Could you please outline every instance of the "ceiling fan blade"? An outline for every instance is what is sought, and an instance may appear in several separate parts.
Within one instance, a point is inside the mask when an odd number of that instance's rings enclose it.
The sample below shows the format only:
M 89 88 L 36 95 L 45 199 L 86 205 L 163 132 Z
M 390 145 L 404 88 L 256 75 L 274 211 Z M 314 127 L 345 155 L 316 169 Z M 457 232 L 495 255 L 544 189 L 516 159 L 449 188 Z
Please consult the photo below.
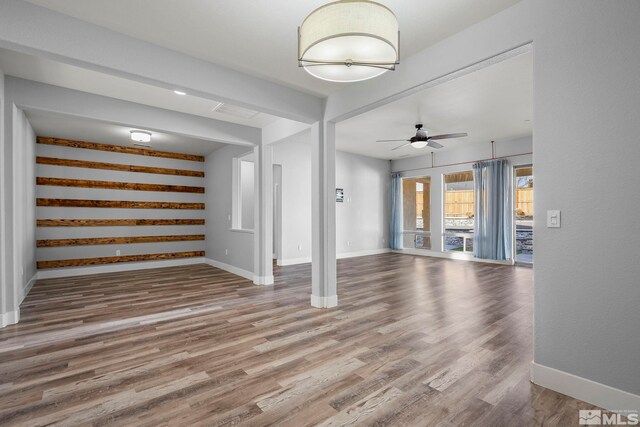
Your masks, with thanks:
M 466 133 L 452 133 L 450 134 L 445 134 L 437 135 L 429 137 L 429 140 L 434 140 L 445 139 L 456 138 L 465 137 L 469 135 Z
M 444 147 L 443 145 L 436 142 L 430 141 L 428 141 L 427 146 L 431 147 L 432 148 L 438 149 Z
M 410 140 L 404 139 L 388 139 L 386 140 L 377 140 L 375 141 L 379 143 L 394 142 L 405 142 Z
M 393 148 L 392 151 L 395 150 L 402 148 L 406 146 L 412 145 L 411 144 L 410 142 L 407 143 L 397 147 Z

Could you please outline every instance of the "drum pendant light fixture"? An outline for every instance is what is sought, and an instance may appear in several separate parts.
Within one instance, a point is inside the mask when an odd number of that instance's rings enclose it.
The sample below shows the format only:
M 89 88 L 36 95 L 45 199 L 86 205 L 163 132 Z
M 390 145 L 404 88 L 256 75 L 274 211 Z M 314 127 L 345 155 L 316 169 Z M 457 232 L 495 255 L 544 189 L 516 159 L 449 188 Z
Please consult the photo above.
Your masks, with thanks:
M 394 69 L 399 62 L 399 33 L 397 19 L 393 12 L 384 5 L 372 1 L 358 0 L 341 0 L 324 5 L 310 13 L 298 28 L 298 64 L 314 77 L 333 82 L 353 82 L 371 79 Z

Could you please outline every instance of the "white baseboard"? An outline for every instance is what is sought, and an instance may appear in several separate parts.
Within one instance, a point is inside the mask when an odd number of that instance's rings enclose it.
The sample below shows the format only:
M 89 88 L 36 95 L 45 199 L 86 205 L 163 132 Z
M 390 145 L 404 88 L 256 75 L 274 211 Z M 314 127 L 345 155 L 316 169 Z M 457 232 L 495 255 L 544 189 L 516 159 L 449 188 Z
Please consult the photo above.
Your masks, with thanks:
M 9 325 L 15 324 L 19 322 L 20 315 L 19 310 L 17 311 L 11 311 L 0 315 L 0 328 L 2 328 Z
M 20 296 L 19 297 L 19 304 L 21 304 L 24 300 L 39 277 L 37 271 L 30 280 L 22 287 Z
M 304 257 L 300 258 L 280 259 L 277 260 L 277 265 L 280 266 L 285 266 L 302 264 L 311 263 L 312 261 L 311 257 Z
M 640 396 L 627 392 L 584 378 L 562 371 L 532 362 L 531 367 L 531 381 L 536 384 L 583 401 L 607 410 L 615 412 L 629 410 L 636 411 L 640 410 Z
M 254 274 L 253 279 L 253 283 L 257 285 L 273 285 L 274 283 L 274 277 L 273 275 L 269 276 L 255 276 Z
M 337 254 L 335 258 L 340 259 L 374 255 L 392 252 L 390 248 L 377 248 L 375 249 L 367 250 L 350 252 L 346 252 Z
M 388 253 L 392 250 L 388 248 L 377 248 L 377 249 L 349 252 L 340 253 L 336 255 L 336 259 L 341 259 L 357 257 Z M 311 257 L 305 257 L 301 258 L 297 258 L 277 260 L 277 265 L 280 266 L 296 265 L 299 264 L 311 263 L 312 261 Z
M 254 280 L 254 276 L 253 272 L 236 267 L 210 258 L 205 258 L 204 262 L 214 267 L 221 269 L 252 281 Z
M 312 306 L 318 308 L 329 308 L 336 307 L 338 303 L 337 302 L 337 295 L 326 297 L 321 297 L 311 294 L 310 298 Z
M 67 277 L 96 274 L 118 272 L 177 266 L 199 264 L 206 263 L 205 258 L 200 257 L 190 258 L 167 260 L 126 263 L 120 263 L 96 266 L 81 267 L 63 268 L 47 270 L 39 270 L 37 274 L 37 279 L 43 279 Z
M 493 264 L 508 265 L 514 265 L 514 260 L 501 260 L 479 259 L 468 253 L 444 252 L 422 249 L 402 249 L 400 250 L 392 250 L 393 253 L 414 255 L 432 257 L 451 259 Z

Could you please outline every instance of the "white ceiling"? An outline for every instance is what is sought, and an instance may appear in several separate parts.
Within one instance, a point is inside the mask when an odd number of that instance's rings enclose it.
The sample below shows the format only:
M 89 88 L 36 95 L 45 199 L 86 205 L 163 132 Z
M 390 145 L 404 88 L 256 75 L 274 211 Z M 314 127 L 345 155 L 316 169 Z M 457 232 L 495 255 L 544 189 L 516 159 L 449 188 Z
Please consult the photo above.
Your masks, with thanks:
M 329 0 L 180 0 L 81 0 L 27 0 L 32 3 L 177 51 L 250 74 L 284 84 L 310 93 L 326 95 L 340 89 L 340 84 L 324 82 L 310 76 L 297 66 L 297 25 L 313 10 Z M 401 33 L 401 60 L 476 23 L 481 21 L 514 4 L 520 0 L 383 0 L 397 15 Z
M 117 145 L 134 147 L 130 138 L 130 130 L 145 130 L 138 128 L 132 128 L 105 122 L 36 111 L 24 111 L 36 134 L 36 135 Z M 177 135 L 152 131 L 151 149 L 162 151 L 178 152 L 187 154 L 206 155 L 226 144 Z
M 279 119 L 275 116 L 243 109 L 254 116 L 247 118 L 211 110 L 220 103 L 191 95 L 179 96 L 170 90 L 113 76 L 90 70 L 0 48 L 0 68 L 7 75 L 23 78 L 53 85 L 110 97 L 156 107 L 243 125 L 261 128 Z
M 404 142 L 390 143 L 375 143 L 379 139 L 407 139 L 415 135 L 414 124 L 422 122 L 430 135 L 465 132 L 469 137 L 437 141 L 445 146 L 437 151 L 457 150 L 477 143 L 507 140 L 532 135 L 533 85 L 532 81 L 533 67 L 532 53 L 528 52 L 425 90 L 337 124 L 336 129 L 336 147 L 340 150 L 383 159 L 392 159 L 424 155 L 434 150 L 429 148 L 417 149 L 409 146 L 393 151 L 394 147 L 400 146 Z

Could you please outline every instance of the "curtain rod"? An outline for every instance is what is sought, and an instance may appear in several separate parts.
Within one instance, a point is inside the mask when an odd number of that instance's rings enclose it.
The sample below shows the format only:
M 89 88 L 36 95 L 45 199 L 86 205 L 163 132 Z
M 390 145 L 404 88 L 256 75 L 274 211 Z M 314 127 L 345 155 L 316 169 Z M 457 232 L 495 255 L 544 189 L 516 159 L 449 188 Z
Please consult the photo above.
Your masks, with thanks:
M 423 167 L 403 170 L 402 171 L 392 172 L 393 173 L 398 173 L 414 171 L 427 169 L 431 169 L 443 167 L 453 166 L 471 163 L 483 161 L 502 159 L 507 158 L 528 155 L 532 155 L 533 152 L 522 153 L 518 154 L 496 157 L 474 160 L 462 162 L 453 163 L 441 165 L 434 165 L 434 152 L 432 152 L 432 165 Z

